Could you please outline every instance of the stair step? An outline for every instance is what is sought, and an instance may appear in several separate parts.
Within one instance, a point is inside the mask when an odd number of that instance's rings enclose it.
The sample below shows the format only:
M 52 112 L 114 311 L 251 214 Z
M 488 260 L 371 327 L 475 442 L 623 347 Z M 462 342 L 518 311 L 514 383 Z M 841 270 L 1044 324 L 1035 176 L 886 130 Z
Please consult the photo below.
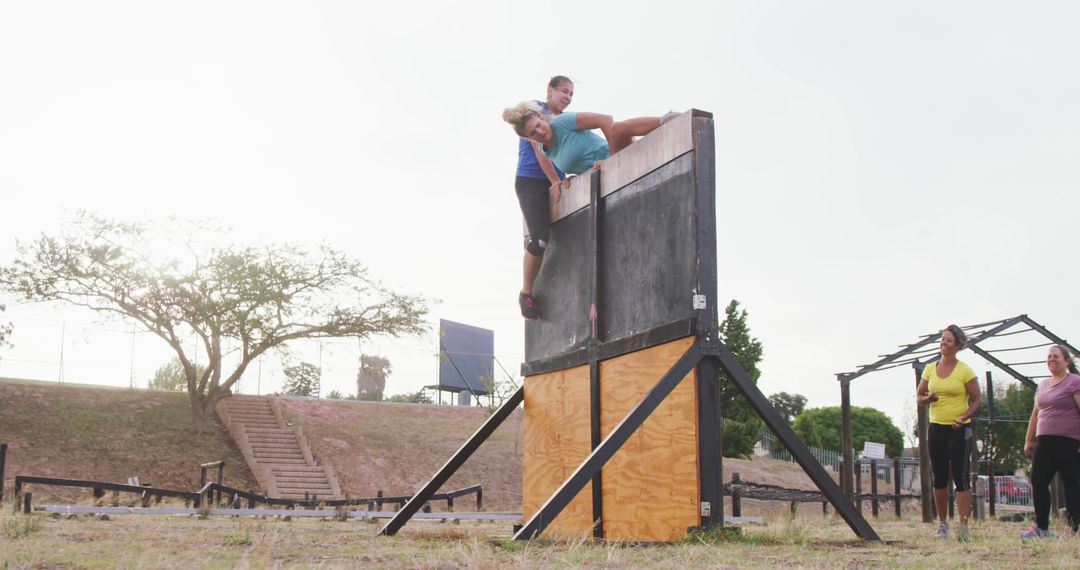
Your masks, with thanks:
M 292 466 L 272 467 L 271 470 L 275 476 L 286 474 L 289 476 L 312 475 L 322 475 L 326 473 L 322 466 L 314 466 L 306 465 L 297 467 Z
M 270 464 L 293 465 L 305 465 L 307 460 L 301 459 L 290 459 L 268 458 L 256 458 L 256 462 L 260 464 Z
M 290 441 L 296 441 L 297 439 L 294 433 L 275 435 L 277 434 L 254 433 L 250 433 L 246 435 L 250 441 L 263 441 L 267 442 Z
M 279 475 L 274 477 L 276 481 L 287 483 L 308 484 L 329 484 L 329 480 L 326 476 L 318 477 L 305 476 L 303 477 L 284 477 Z
M 295 433 L 292 429 L 285 427 L 279 427 L 274 428 L 258 427 L 248 427 L 247 430 L 252 433 L 273 435 L 276 434 L 284 434 L 295 435 Z
M 293 444 L 295 445 L 252 445 L 252 449 L 254 453 L 294 453 L 303 455 L 300 446 Z
M 290 482 L 277 482 L 277 487 L 282 490 L 305 490 L 311 492 L 318 492 L 320 493 L 329 492 L 331 489 L 328 482 L 320 483 Z

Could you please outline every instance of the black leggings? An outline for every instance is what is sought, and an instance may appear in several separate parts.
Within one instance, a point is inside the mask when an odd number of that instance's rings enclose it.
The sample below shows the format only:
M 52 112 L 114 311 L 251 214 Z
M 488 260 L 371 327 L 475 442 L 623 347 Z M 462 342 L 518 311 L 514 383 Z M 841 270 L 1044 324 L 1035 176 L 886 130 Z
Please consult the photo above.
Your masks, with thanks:
M 1080 514 L 1080 464 L 1077 457 L 1080 441 L 1062 436 L 1044 435 L 1036 437 L 1032 468 L 1032 488 L 1037 526 L 1044 530 L 1048 528 L 1051 505 L 1051 495 L 1049 486 L 1055 474 L 1060 473 L 1064 491 L 1070 526 L 1075 532 Z
M 954 429 L 950 425 L 936 424 L 930 424 L 928 432 L 929 448 L 933 478 L 933 487 L 940 490 L 948 487 L 949 474 L 951 465 L 952 478 L 957 492 L 965 491 L 970 489 L 971 468 L 971 447 L 974 443 L 973 430 L 970 424 Z
M 515 188 L 519 203 L 528 231 L 525 242 L 528 249 L 530 242 L 534 244 L 532 250 L 539 248 L 539 252 L 531 251 L 534 255 L 539 255 L 546 246 L 549 240 L 550 232 L 549 190 L 551 183 L 547 180 L 523 177 L 515 177 Z

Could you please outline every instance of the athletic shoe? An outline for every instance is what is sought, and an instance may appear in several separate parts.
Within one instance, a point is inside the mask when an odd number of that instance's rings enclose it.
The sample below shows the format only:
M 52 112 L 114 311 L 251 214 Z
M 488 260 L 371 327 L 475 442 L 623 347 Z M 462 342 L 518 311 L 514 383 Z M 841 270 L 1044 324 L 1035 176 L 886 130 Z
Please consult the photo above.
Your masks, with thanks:
M 948 522 L 940 522 L 939 526 L 935 535 L 935 539 L 947 539 L 949 535 L 950 528 Z
M 528 320 L 536 320 L 539 316 L 539 309 L 535 299 L 532 295 L 529 294 L 523 293 L 519 293 L 519 306 L 523 317 Z
M 956 534 L 957 542 L 969 542 L 971 539 L 971 534 L 969 528 L 966 524 L 962 524 L 962 525 L 958 527 Z
M 1051 533 L 1047 530 L 1041 529 L 1033 525 L 1029 530 L 1021 534 L 1020 538 L 1025 541 L 1029 540 L 1038 539 L 1051 538 Z

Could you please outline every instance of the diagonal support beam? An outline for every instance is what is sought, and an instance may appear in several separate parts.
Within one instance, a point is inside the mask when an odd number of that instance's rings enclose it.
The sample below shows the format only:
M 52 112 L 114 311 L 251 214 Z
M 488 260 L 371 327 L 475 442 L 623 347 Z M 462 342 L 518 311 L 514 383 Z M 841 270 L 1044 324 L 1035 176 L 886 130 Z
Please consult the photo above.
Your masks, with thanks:
M 718 343 L 712 347 L 721 367 L 745 399 L 773 432 L 784 444 L 800 465 L 853 531 L 861 538 L 869 540 L 880 540 L 879 536 L 861 514 L 846 497 L 840 488 L 794 433 L 784 418 L 782 418 L 731 353 L 722 344 Z
M 524 400 L 524 382 L 477 430 L 451 457 L 436 473 L 433 478 L 420 489 L 395 515 L 378 533 L 383 536 L 391 536 L 397 533 L 405 524 L 456 471 Z
M 537 536 L 555 519 L 594 476 L 599 473 L 603 466 L 635 432 L 682 380 L 701 360 L 702 355 L 700 341 L 691 346 L 665 374 L 659 381 L 593 451 L 559 488 L 521 528 L 514 536 L 514 540 L 529 540 Z

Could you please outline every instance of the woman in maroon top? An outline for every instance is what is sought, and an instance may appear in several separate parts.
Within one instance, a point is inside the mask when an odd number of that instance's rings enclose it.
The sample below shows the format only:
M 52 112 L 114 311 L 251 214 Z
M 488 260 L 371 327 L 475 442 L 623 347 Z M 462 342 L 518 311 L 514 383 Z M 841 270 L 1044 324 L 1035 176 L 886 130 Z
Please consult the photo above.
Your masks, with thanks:
M 1036 517 L 1035 526 L 1020 536 L 1024 539 L 1044 538 L 1050 536 L 1048 529 L 1051 500 L 1049 486 L 1055 474 L 1060 473 L 1064 489 L 1070 527 L 1075 535 L 1080 518 L 1080 463 L 1077 453 L 1080 448 L 1080 378 L 1068 348 L 1061 345 L 1052 345 L 1048 351 L 1047 364 L 1050 376 L 1038 386 L 1026 436 L 1025 453 L 1032 461 L 1032 485 Z

